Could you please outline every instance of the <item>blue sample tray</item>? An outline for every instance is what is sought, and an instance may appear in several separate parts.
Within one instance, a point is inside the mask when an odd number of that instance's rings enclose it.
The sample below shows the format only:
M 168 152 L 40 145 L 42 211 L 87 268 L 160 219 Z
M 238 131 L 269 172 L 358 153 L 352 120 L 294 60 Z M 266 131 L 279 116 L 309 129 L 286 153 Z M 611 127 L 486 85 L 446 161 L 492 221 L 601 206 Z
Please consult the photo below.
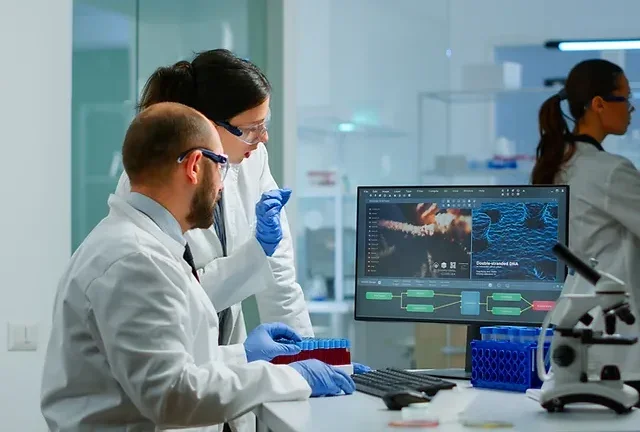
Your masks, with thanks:
M 495 389 L 519 392 L 524 392 L 530 388 L 541 388 L 542 382 L 537 375 L 536 354 L 537 343 L 533 342 L 523 343 L 519 342 L 484 340 L 473 340 L 471 344 L 472 374 L 471 383 L 474 387 Z M 545 343 L 544 348 L 545 367 L 548 371 L 549 366 L 547 356 L 550 343 Z

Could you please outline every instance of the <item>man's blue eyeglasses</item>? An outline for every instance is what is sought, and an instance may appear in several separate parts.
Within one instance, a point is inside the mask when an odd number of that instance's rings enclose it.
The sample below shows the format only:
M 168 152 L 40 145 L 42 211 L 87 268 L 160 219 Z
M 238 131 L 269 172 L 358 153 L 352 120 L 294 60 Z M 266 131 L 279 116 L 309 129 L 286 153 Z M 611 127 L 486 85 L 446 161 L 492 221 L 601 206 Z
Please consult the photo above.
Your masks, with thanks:
M 226 176 L 228 169 L 228 156 L 223 154 L 218 154 L 210 150 L 203 148 L 192 148 L 180 154 L 177 159 L 177 163 L 182 163 L 188 155 L 190 153 L 194 151 L 200 151 L 204 157 L 212 161 L 218 165 L 220 171 L 221 179 L 224 180 Z

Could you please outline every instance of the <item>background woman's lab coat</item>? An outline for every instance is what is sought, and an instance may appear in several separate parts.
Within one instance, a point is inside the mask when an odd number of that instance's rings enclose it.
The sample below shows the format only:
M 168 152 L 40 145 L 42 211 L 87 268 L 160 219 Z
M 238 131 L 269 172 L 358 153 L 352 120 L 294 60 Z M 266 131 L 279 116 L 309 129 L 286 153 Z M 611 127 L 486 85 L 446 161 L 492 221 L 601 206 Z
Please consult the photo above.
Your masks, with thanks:
M 630 327 L 618 321 L 617 326 L 618 333 L 630 336 L 640 336 L 640 221 L 640 173 L 629 160 L 621 156 L 601 151 L 589 143 L 577 142 L 575 153 L 557 179 L 556 183 L 570 185 L 570 200 L 569 247 L 584 260 L 595 258 L 598 262 L 597 269 L 612 274 L 624 281 L 632 303 L 635 307 L 636 323 Z M 599 375 L 601 366 L 605 364 L 618 364 L 624 380 L 640 380 L 640 342 L 630 347 L 594 346 L 589 349 L 589 369 Z M 594 287 L 577 275 L 568 275 L 563 293 L 589 293 L 594 291 Z M 600 329 L 604 329 L 600 314 L 599 323 L 593 322 Z
M 116 195 L 109 198 L 110 213 L 88 237 L 74 255 L 60 283 L 54 306 L 54 318 L 44 366 L 42 388 L 42 410 L 51 431 L 110 430 L 150 430 L 154 425 L 159 429 L 220 423 L 239 416 L 231 425 L 234 430 L 253 430 L 254 415 L 242 415 L 263 402 L 303 399 L 310 395 L 311 390 L 305 380 L 291 367 L 258 361 L 247 364 L 242 345 L 218 347 L 218 319 L 215 309 L 183 258 L 184 246 L 160 230 L 154 222 Z M 188 430 L 199 431 L 219 431 L 221 425 Z
M 246 330 L 240 302 L 255 294 L 261 322 L 284 322 L 303 336 L 314 336 L 307 307 L 302 290 L 296 279 L 292 237 L 284 208 L 281 214 L 283 238 L 272 257 L 267 257 L 255 237 L 255 206 L 263 193 L 278 187 L 270 172 L 266 147 L 261 144 L 250 156 L 241 163 L 230 167 L 224 182 L 223 204 L 227 242 L 227 257 L 223 257 L 222 247 L 213 227 L 207 230 L 193 230 L 186 233 L 186 237 L 192 250 L 196 266 L 200 272 L 201 283 L 218 311 L 231 307 L 231 325 L 225 324 L 223 342 L 227 344 L 242 343 L 246 338 Z M 116 194 L 125 198 L 131 191 L 127 175 L 123 172 L 117 187 Z

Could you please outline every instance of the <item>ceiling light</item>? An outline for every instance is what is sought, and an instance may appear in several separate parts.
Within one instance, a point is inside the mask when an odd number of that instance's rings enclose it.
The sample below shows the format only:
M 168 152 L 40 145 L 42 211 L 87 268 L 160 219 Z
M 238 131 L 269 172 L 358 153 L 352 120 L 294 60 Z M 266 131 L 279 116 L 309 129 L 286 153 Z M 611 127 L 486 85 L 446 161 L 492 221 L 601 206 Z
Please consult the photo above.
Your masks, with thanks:
M 640 39 L 613 39 L 609 40 L 558 40 L 548 41 L 544 44 L 546 48 L 555 49 L 562 51 L 594 51 L 617 50 L 627 50 L 640 49 Z

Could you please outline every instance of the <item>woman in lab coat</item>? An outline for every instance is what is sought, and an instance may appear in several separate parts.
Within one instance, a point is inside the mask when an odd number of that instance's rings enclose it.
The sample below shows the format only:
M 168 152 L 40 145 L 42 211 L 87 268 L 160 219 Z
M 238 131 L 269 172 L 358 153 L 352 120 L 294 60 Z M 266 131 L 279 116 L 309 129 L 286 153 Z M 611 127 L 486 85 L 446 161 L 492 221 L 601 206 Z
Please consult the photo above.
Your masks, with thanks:
M 240 302 L 255 294 L 261 322 L 284 322 L 303 336 L 314 336 L 308 311 L 301 287 L 296 280 L 292 239 L 285 211 L 281 211 L 281 239 L 274 251 L 264 247 L 256 239 L 256 206 L 265 192 L 272 191 L 286 202 L 288 191 L 280 191 L 270 172 L 267 149 L 270 95 L 271 87 L 265 75 L 253 64 L 237 57 L 227 50 L 219 49 L 200 53 L 191 62 L 181 61 L 172 66 L 158 68 L 148 80 L 142 92 L 140 104 L 141 110 L 162 101 L 178 102 L 198 110 L 214 123 L 222 140 L 224 151 L 229 156 L 230 167 L 225 179 L 222 201 L 223 227 L 219 236 L 214 226 L 207 230 L 193 230 L 187 233 L 203 286 L 218 312 L 229 308 L 222 327 L 221 344 L 242 343 L 247 336 Z M 125 197 L 130 193 L 128 177 L 123 173 L 115 194 Z
M 637 336 L 639 332 L 640 291 L 640 173 L 628 158 L 606 152 L 601 144 L 607 135 L 622 135 L 626 133 L 634 108 L 630 102 L 631 92 L 627 78 L 620 67 L 606 60 L 596 59 L 581 62 L 574 67 L 568 76 L 564 89 L 544 102 L 539 113 L 539 127 L 541 135 L 531 179 L 533 184 L 568 184 L 570 188 L 569 247 L 584 259 L 595 258 L 598 263 L 597 268 L 617 276 L 625 282 L 636 310 L 636 325 L 628 326 L 618 321 L 618 333 Z M 590 368 L 599 375 L 602 364 L 618 364 L 624 380 L 640 381 L 640 343 L 630 347 L 593 346 L 589 351 Z M 576 275 L 568 275 L 563 293 L 593 293 L 593 286 Z M 569 131 L 561 106 L 563 99 L 568 102 L 569 112 L 576 123 L 573 130 Z

